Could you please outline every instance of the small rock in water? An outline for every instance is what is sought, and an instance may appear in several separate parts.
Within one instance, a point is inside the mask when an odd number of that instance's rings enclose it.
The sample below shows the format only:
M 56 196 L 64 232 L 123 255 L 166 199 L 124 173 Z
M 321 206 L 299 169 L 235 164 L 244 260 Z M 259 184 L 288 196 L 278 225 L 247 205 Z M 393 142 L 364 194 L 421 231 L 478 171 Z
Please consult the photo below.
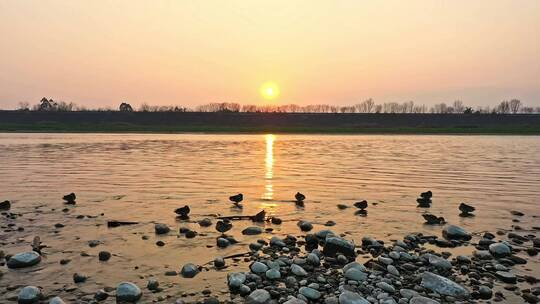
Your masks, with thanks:
M 223 268 L 225 265 L 226 264 L 224 258 L 220 257 L 216 257 L 213 262 L 214 266 L 217 268 Z
M 2 202 L 0 202 L 0 210 L 9 210 L 11 207 L 11 202 L 7 200 L 6 200 Z
M 117 286 L 116 293 L 116 298 L 117 302 L 123 302 L 134 303 L 138 301 L 141 297 L 142 296 L 142 292 L 140 288 L 136 285 L 130 282 L 122 282 Z
M 38 303 L 42 296 L 41 290 L 37 287 L 33 286 L 25 286 L 27 287 L 22 288 L 18 295 L 17 299 L 19 304 L 31 304 Z
M 198 274 L 199 270 L 197 266 L 191 263 L 188 263 L 182 267 L 181 274 L 183 277 L 188 278 L 192 278 L 196 276 Z
M 149 279 L 147 283 L 147 288 L 152 291 L 157 291 L 159 288 L 159 283 L 158 281 L 154 279 Z
M 260 227 L 256 226 L 253 226 L 245 228 L 242 232 L 243 235 L 257 235 L 262 233 L 263 231 L 264 230 Z
M 272 217 L 271 220 L 272 224 L 274 224 L 278 225 L 282 223 L 282 220 L 281 219 L 276 217 Z
M 74 283 L 82 283 L 86 281 L 87 280 L 87 276 L 79 273 L 74 273 L 73 278 Z
M 212 225 L 212 223 L 211 219 L 207 218 L 205 218 L 203 219 L 198 222 L 201 227 L 208 227 Z
M 486 299 L 486 300 L 491 298 L 492 296 L 492 290 L 488 287 L 484 285 L 480 286 L 480 287 L 478 291 L 480 300 L 481 299 Z
M 105 290 L 101 289 L 94 294 L 94 299 L 97 301 L 102 301 L 106 300 L 109 296 L 109 295 Z
M 270 294 L 267 290 L 261 289 L 257 289 L 252 292 L 249 295 L 246 299 L 246 304 L 265 304 L 269 302 L 271 298 Z
M 170 229 L 166 224 L 160 223 L 156 223 L 155 226 L 155 233 L 158 234 L 165 234 L 169 232 L 170 230 Z
M 49 304 L 65 304 L 65 302 L 59 297 L 57 296 L 53 298 L 49 301 Z
M 228 239 L 224 238 L 218 238 L 216 241 L 218 247 L 223 248 L 225 248 L 229 246 L 230 245 L 230 241 Z
M 517 216 L 524 216 L 524 213 L 523 213 L 519 211 L 514 210 L 510 211 L 511 214 Z
M 427 191 L 420 194 L 420 198 L 417 199 L 418 207 L 427 208 L 431 207 L 432 199 L 431 201 L 432 193 L 431 191 Z
M 307 231 L 311 231 L 313 229 L 313 225 L 310 222 L 306 221 L 299 221 L 297 225 L 298 225 L 301 230 L 307 232 Z
M 107 251 L 100 251 L 98 255 L 99 260 L 102 261 L 108 261 L 110 258 L 111 257 L 111 253 Z
M 41 257 L 37 252 L 33 251 L 27 251 L 29 252 L 25 252 L 19 253 L 9 258 L 7 262 L 8 269 L 9 268 L 13 268 L 11 269 L 29 267 L 37 264 L 41 261 Z

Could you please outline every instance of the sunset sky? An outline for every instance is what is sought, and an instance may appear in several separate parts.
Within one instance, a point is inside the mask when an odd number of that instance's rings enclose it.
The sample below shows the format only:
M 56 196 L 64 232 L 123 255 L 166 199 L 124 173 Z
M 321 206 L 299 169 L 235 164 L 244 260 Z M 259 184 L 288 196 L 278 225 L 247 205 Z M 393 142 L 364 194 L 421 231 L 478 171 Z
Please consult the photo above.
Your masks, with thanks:
M 353 104 L 370 97 L 380 103 L 413 100 L 418 103 L 432 104 L 460 99 L 471 105 L 495 104 L 504 99 L 517 97 L 529 105 L 540 105 L 540 1 L 459 1 L 374 1 L 318 1 L 312 0 L 254 1 L 162 1 L 152 0 L 98 1 L 0 0 L 0 108 L 13 108 L 21 101 L 35 103 L 43 96 L 88 106 L 117 106 L 122 100 L 137 105 L 143 102 L 166 105 L 177 104 L 189 106 L 218 101 L 246 103 Z M 261 85 L 269 82 L 279 85 L 279 96 L 266 100 L 261 95 Z

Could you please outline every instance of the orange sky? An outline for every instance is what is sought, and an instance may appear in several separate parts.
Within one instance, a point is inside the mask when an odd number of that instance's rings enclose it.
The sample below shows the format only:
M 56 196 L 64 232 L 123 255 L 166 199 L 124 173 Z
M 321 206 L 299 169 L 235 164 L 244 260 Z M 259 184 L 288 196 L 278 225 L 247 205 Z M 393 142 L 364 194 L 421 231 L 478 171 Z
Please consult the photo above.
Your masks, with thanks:
M 214 1 L 60 0 L 1 0 L 0 5 L 0 108 L 14 108 L 19 101 L 34 103 L 44 96 L 89 106 L 117 106 L 122 100 L 137 105 L 141 103 L 194 105 L 217 101 L 264 104 L 258 88 L 267 80 L 279 83 L 281 95 L 271 103 L 309 103 L 353 104 L 370 97 L 381 103 L 411 100 L 428 105 L 460 99 L 471 105 L 495 104 L 504 99 L 518 97 L 527 105 L 540 105 L 540 0 L 505 1 L 434 1 L 359 1 L 274 0 Z

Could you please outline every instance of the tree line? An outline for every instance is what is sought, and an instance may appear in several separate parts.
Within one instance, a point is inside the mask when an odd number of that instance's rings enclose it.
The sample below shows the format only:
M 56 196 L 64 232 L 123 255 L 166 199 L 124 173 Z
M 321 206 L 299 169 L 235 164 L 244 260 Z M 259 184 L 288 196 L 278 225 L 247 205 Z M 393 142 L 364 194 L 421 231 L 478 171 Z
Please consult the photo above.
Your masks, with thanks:
M 527 114 L 540 113 L 540 107 L 531 107 L 523 105 L 519 99 L 503 100 L 497 105 L 492 107 L 488 106 L 474 108 L 466 105 L 460 100 L 455 100 L 452 104 L 439 103 L 429 107 L 409 101 L 401 103 L 393 102 L 378 104 L 371 98 L 350 106 L 341 106 L 324 104 L 308 105 L 284 104 L 286 105 L 242 105 L 238 103 L 218 102 L 201 105 L 191 108 L 180 106 L 159 106 L 143 103 L 136 109 L 126 102 L 122 102 L 117 109 L 109 108 L 104 108 L 90 109 L 73 103 L 59 102 L 44 97 L 36 104 L 31 106 L 27 103 L 20 103 L 18 107 L 19 111 L 114 111 L 131 112 L 135 111 L 140 112 L 235 112 L 258 113 L 388 113 L 392 114 L 405 113 L 461 114 L 514 114 L 523 113 Z

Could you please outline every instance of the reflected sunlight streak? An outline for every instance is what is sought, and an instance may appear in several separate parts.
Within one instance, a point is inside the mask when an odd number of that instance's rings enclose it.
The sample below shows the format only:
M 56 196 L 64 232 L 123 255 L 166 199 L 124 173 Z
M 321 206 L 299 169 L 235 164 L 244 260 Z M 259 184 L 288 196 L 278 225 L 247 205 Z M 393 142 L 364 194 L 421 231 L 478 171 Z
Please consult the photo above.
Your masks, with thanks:
M 265 174 L 265 180 L 266 182 L 265 187 L 265 191 L 261 199 L 268 200 L 273 200 L 273 186 L 272 182 L 273 174 L 273 166 L 274 162 L 273 153 L 273 144 L 276 137 L 272 134 L 266 134 L 265 137 L 266 146 L 265 169 L 266 167 Z

